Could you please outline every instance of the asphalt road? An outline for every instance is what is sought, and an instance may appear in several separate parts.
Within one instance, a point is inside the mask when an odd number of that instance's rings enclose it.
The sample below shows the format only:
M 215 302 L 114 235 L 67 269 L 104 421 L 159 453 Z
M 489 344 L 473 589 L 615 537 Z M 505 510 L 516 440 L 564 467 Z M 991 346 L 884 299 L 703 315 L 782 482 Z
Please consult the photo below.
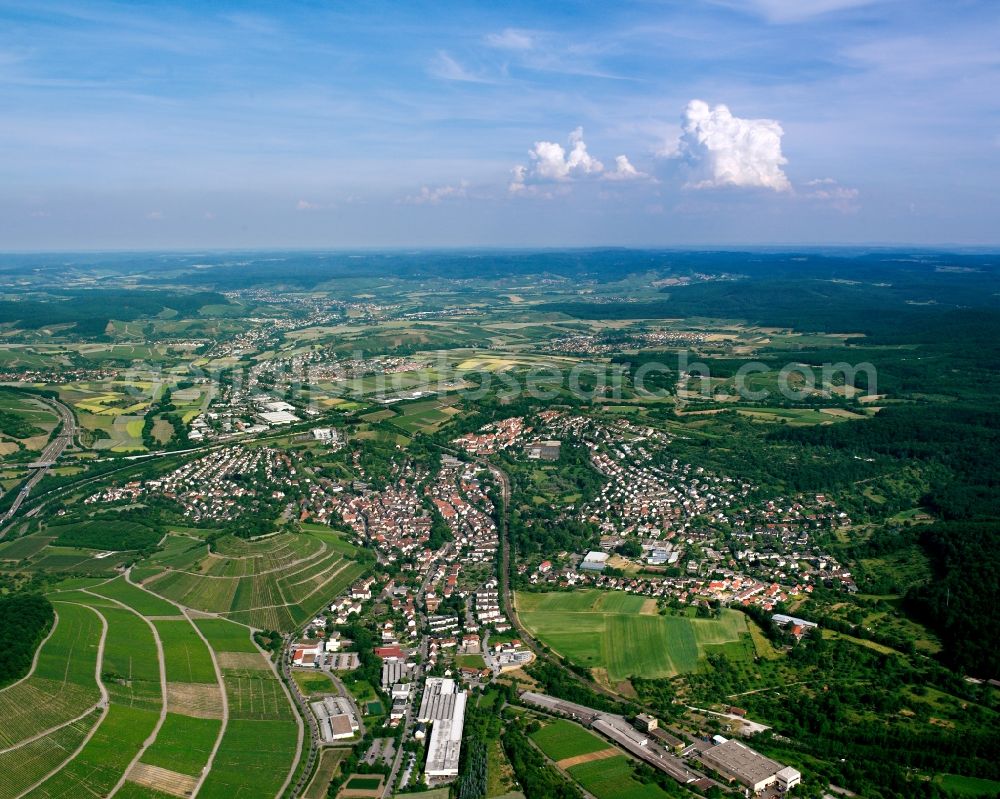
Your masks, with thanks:
M 11 506 L 0 520 L 0 525 L 5 524 L 16 515 L 24 501 L 29 497 L 31 491 L 44 476 L 65 450 L 69 446 L 73 443 L 76 431 L 76 422 L 72 412 L 69 408 L 56 400 L 48 398 L 40 400 L 56 411 L 62 423 L 62 427 L 58 435 L 51 441 L 47 445 L 37 460 L 28 466 L 33 470 L 20 488 L 14 501 Z

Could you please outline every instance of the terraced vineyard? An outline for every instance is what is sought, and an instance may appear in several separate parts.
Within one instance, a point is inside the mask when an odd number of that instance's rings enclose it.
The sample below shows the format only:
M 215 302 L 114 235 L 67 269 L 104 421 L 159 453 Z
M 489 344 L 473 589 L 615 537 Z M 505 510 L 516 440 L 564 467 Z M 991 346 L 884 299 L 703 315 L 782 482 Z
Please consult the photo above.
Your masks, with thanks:
M 314 530 L 300 534 L 279 534 L 251 542 L 229 537 L 217 541 L 214 552 L 201 542 L 182 535 L 170 536 L 162 552 L 133 572 L 143 587 L 167 599 L 200 611 L 217 614 L 257 629 L 291 630 L 305 622 L 321 608 L 324 603 L 344 590 L 365 570 L 349 557 L 355 551 L 334 533 Z
M 57 613 L 54 628 L 39 650 L 34 667 L 26 677 L 0 691 L 0 799 L 110 796 L 161 799 L 168 797 L 274 797 L 284 790 L 299 761 L 304 730 L 288 693 L 268 659 L 254 643 L 247 628 L 221 619 L 191 619 L 182 608 L 119 577 L 109 581 L 79 580 L 49 594 Z

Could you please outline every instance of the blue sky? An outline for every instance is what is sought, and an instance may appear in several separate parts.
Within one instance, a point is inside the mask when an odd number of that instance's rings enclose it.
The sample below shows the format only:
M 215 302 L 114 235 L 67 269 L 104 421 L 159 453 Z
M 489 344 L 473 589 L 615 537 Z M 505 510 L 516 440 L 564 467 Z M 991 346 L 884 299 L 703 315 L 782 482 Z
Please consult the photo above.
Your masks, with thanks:
M 254 2 L 0 2 L 0 249 L 120 248 L 683 245 L 888 243 L 990 245 L 1000 244 L 1000 4 L 992 0 L 686 0 L 679 2 Z

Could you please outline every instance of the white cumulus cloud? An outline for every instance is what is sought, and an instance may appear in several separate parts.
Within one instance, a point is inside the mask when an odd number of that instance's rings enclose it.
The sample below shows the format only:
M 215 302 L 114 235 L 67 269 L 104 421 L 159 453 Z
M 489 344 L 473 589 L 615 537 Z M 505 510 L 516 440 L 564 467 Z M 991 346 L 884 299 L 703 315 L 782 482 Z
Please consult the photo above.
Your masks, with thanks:
M 590 153 L 584 140 L 582 128 L 578 127 L 569 135 L 568 148 L 556 142 L 536 141 L 529 153 L 532 162 L 527 165 L 518 165 L 513 168 L 509 191 L 516 194 L 526 192 L 533 184 L 564 183 L 579 179 L 600 178 L 611 180 L 634 180 L 648 177 L 645 173 L 638 171 L 624 154 L 616 157 L 614 171 L 605 171 L 604 164 Z
M 649 177 L 647 174 L 636 169 L 631 163 L 626 155 L 620 155 L 616 157 L 616 170 L 605 173 L 604 178 L 608 180 L 612 180 L 623 181 L 644 179 Z
M 702 100 L 692 100 L 685 111 L 676 156 L 686 160 L 695 173 L 685 187 L 698 189 L 722 187 L 759 187 L 781 192 L 791 190 L 791 185 L 781 167 L 788 162 L 781 153 L 782 127 L 778 121 L 769 119 L 747 119 L 734 116 L 726 105 L 720 104 L 712 108 Z

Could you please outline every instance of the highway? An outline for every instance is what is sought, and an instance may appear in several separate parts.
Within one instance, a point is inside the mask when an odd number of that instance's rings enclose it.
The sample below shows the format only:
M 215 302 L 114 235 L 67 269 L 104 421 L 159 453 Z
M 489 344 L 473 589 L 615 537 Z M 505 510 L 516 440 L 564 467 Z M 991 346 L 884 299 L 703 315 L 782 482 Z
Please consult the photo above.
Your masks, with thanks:
M 11 506 L 0 520 L 0 525 L 5 524 L 16 515 L 21 506 L 37 483 L 41 480 L 62 454 L 74 441 L 76 430 L 76 421 L 71 410 L 59 401 L 47 397 L 38 399 L 54 410 L 61 420 L 61 428 L 59 434 L 48 443 L 37 460 L 27 465 L 31 472 L 20 488 Z

